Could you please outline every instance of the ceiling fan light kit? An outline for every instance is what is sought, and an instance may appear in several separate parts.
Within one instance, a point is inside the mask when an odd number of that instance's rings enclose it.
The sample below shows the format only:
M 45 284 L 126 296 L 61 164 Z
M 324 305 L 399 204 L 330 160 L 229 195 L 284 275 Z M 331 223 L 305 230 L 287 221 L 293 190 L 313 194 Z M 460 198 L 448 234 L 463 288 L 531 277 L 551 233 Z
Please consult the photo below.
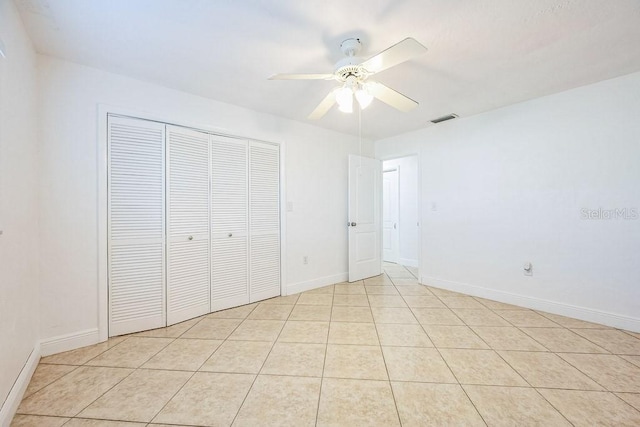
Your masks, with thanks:
M 404 62 L 425 53 L 427 49 L 413 38 L 407 38 L 385 50 L 364 61 L 356 55 L 361 51 L 361 41 L 357 38 L 350 38 L 343 41 L 340 46 L 343 53 L 346 57 L 336 63 L 333 74 L 276 74 L 269 78 L 273 80 L 335 80 L 343 84 L 339 87 L 330 92 L 308 117 L 310 119 L 319 119 L 325 115 L 334 104 L 338 104 L 339 110 L 346 113 L 353 113 L 353 99 L 356 98 L 360 109 L 365 109 L 375 98 L 401 111 L 406 112 L 418 106 L 417 102 L 406 96 L 378 82 L 367 80 L 370 76 Z

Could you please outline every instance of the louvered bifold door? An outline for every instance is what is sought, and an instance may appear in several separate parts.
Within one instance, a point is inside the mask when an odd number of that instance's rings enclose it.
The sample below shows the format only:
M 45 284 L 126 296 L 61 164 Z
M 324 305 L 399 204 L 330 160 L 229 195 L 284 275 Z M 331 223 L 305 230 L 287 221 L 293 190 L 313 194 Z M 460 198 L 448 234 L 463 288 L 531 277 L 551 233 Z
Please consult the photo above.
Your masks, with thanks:
M 233 307 L 249 303 L 248 272 L 248 186 L 247 157 L 248 145 L 247 141 L 217 136 L 212 136 L 211 149 L 212 171 L 211 190 L 212 268 L 211 301 L 212 311 Z
M 109 301 L 109 336 L 113 336 L 165 326 L 165 301 L 164 204 L 165 200 L 164 165 L 165 125 L 153 122 L 109 116 L 108 121 L 108 275 Z
M 250 301 L 253 302 L 280 295 L 280 230 L 279 163 L 279 146 L 251 141 L 249 147 L 249 171 L 250 183 L 249 187 L 250 237 Z
M 179 127 L 167 126 L 167 187 L 168 261 L 167 276 L 167 324 L 171 325 L 210 312 L 210 253 L 209 210 L 210 205 L 209 176 L 210 171 L 209 158 L 209 134 Z

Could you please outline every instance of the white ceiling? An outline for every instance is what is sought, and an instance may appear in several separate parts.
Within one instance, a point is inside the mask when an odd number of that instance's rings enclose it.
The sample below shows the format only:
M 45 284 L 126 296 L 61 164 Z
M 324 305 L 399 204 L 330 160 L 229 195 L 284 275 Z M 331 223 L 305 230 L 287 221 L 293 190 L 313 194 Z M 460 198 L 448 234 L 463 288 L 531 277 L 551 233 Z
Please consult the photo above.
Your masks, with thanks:
M 410 113 L 400 113 L 377 100 L 362 113 L 363 136 L 378 139 L 425 127 L 431 119 L 451 113 L 466 116 L 640 70 L 640 1 L 632 0 L 326 0 L 15 0 L 38 52 L 259 111 L 302 121 L 337 83 L 329 81 L 270 81 L 266 78 L 275 73 L 332 73 L 334 63 L 343 56 L 338 46 L 345 37 L 359 37 L 363 43 L 361 55 L 366 58 L 407 37 L 413 37 L 430 49 L 426 55 L 378 74 L 375 79 L 418 101 L 421 105 Z M 339 113 L 335 107 L 322 119 L 311 123 L 345 133 L 357 134 L 357 115 Z

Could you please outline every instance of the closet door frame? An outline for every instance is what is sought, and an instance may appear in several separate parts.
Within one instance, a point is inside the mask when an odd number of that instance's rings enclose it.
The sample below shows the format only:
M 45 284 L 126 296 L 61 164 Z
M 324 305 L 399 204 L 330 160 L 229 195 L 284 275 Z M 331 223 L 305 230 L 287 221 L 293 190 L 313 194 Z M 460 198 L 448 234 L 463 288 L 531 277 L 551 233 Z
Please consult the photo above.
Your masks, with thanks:
M 97 217 L 98 221 L 97 228 L 98 239 L 97 262 L 98 270 L 97 321 L 97 328 L 92 328 L 46 346 L 49 354 L 73 349 L 105 341 L 109 338 L 108 293 L 108 208 L 107 204 L 108 194 L 108 157 L 107 122 L 108 116 L 121 117 L 154 121 L 170 125 L 180 126 L 202 131 L 221 136 L 239 139 L 251 140 L 279 145 L 280 163 L 280 248 L 281 296 L 288 295 L 286 284 L 287 261 L 286 234 L 287 227 L 286 216 L 287 212 L 286 205 L 286 141 L 273 142 L 244 135 L 240 131 L 233 135 L 227 130 L 223 130 L 197 123 L 180 122 L 160 114 L 152 114 L 134 109 L 106 104 L 97 104 L 97 172 L 98 178 Z

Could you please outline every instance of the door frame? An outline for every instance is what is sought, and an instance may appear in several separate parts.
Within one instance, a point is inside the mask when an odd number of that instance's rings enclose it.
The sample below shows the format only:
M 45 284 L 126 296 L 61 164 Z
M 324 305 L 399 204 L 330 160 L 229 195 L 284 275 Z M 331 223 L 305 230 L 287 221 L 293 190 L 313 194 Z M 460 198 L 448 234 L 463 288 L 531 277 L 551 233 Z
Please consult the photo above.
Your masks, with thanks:
M 416 157 L 417 177 L 417 214 L 419 226 L 418 247 L 418 282 L 422 284 L 421 276 L 422 278 L 425 265 L 424 267 L 422 260 L 423 227 L 422 216 L 423 218 L 422 196 L 422 172 L 420 152 L 418 151 L 411 151 L 401 155 L 375 156 L 384 164 L 385 161 L 396 160 L 409 157 Z M 400 173 L 399 175 L 399 181 L 401 180 Z
M 96 331 L 85 331 L 87 335 L 97 336 L 97 340 L 88 340 L 87 345 L 108 340 L 109 335 L 108 306 L 109 301 L 108 292 L 108 203 L 108 157 L 107 120 L 109 115 L 126 117 L 151 121 L 198 130 L 230 138 L 251 140 L 279 146 L 280 176 L 279 196 L 280 218 L 280 294 L 286 296 L 286 256 L 287 252 L 286 243 L 286 186 L 285 159 L 286 143 L 282 141 L 273 141 L 245 135 L 242 129 L 232 130 L 196 123 L 182 122 L 169 118 L 163 114 L 157 114 L 105 104 L 97 104 L 97 111 L 97 172 L 97 225 L 98 243 L 97 254 L 98 278 L 97 300 L 98 326 Z

